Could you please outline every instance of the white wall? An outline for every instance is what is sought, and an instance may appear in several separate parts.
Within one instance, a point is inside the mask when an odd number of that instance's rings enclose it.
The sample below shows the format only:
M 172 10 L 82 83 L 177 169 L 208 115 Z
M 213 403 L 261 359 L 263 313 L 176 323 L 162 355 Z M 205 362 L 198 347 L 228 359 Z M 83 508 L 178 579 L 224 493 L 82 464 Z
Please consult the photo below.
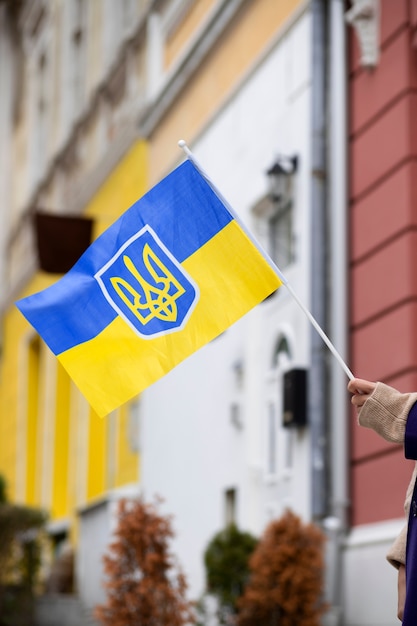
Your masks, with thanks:
M 224 491 L 232 486 L 238 489 L 237 520 L 239 527 L 260 536 L 271 514 L 278 515 L 285 506 L 290 506 L 305 518 L 310 517 L 309 432 L 295 433 L 293 471 L 271 483 L 265 482 L 265 412 L 271 361 L 275 342 L 281 329 L 288 329 L 293 345 L 295 366 L 308 366 L 309 328 L 305 316 L 282 286 L 280 293 L 256 308 L 217 339 L 187 360 L 143 394 L 143 489 L 147 500 L 157 493 L 165 499 L 164 511 L 173 515 L 177 536 L 174 549 L 184 567 L 191 587 L 190 596 L 196 599 L 204 589 L 203 551 L 211 537 L 224 526 Z M 240 88 L 191 147 L 197 158 L 224 195 L 250 226 L 252 220 L 251 209 L 267 192 L 266 170 L 271 166 L 277 154 L 298 155 L 301 164 L 296 179 L 296 231 L 297 261 L 289 268 L 287 277 L 300 297 L 306 302 L 309 294 L 308 242 L 309 154 L 310 149 L 309 16 L 306 12 L 243 83 Z M 230 421 L 230 404 L 237 396 L 242 403 L 244 427 L 239 430 Z M 233 366 L 238 362 L 243 363 L 244 375 L 241 390 L 237 389 Z M 276 503 L 271 512 L 271 501 Z
M 343 587 L 345 604 L 345 626 L 395 626 L 399 623 L 397 617 L 397 571 L 385 560 L 388 550 L 404 524 L 404 520 L 394 520 L 355 527 L 348 538 L 345 547 L 343 579 Z
M 76 573 L 78 595 L 86 607 L 92 608 L 97 604 L 105 603 L 106 597 L 102 583 L 104 579 L 103 563 L 102 559 L 110 542 L 112 512 L 110 502 L 104 501 L 94 506 L 90 507 L 81 513 L 79 519 L 79 548 L 77 552 Z
M 103 584 L 105 579 L 103 556 L 109 554 L 109 546 L 114 540 L 114 535 L 118 522 L 118 504 L 121 498 L 137 498 L 140 494 L 137 484 L 130 484 L 109 493 L 107 498 L 96 502 L 78 511 L 79 521 L 79 540 L 75 568 L 77 593 L 85 607 L 92 610 L 96 605 L 106 602 L 107 598 Z

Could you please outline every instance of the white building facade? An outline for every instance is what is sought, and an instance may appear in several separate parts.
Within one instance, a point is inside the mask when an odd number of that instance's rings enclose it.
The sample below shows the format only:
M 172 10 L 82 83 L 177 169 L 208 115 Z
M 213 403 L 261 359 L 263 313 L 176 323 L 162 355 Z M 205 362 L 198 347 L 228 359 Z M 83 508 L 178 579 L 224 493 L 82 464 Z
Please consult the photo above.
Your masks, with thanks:
M 305 519 L 310 519 L 310 441 L 308 428 L 284 428 L 283 423 L 283 373 L 292 368 L 309 368 L 309 321 L 284 286 L 232 327 L 141 395 L 143 474 L 142 488 L 147 497 L 158 494 L 164 498 L 166 511 L 172 513 L 177 534 L 176 547 L 189 579 L 193 598 L 204 591 L 203 551 L 213 535 L 224 527 L 232 515 L 238 527 L 259 536 L 270 519 L 278 517 L 288 507 Z M 269 197 L 267 172 L 279 155 L 298 158 L 292 182 L 291 230 L 287 242 L 283 231 L 280 236 L 283 244 L 291 247 L 291 256 L 285 259 L 282 270 L 301 299 L 309 302 L 309 216 L 308 210 L 310 153 L 310 14 L 306 9 L 294 17 L 230 95 L 227 102 L 193 141 L 192 151 L 212 180 L 258 239 L 268 251 L 273 227 L 274 203 Z

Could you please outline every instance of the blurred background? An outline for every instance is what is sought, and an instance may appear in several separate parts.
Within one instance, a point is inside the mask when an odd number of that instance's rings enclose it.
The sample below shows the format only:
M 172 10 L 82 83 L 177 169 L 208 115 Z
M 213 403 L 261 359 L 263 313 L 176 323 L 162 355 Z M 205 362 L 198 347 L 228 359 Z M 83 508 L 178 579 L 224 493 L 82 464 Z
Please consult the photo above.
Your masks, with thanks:
M 290 510 L 304 522 L 313 522 L 326 534 L 324 587 L 329 609 L 321 620 L 328 625 L 389 626 L 396 624 L 396 571 L 385 562 L 386 551 L 404 524 L 403 500 L 412 469 L 401 448 L 381 441 L 374 433 L 358 429 L 346 391 L 347 377 L 284 286 L 224 333 L 132 401 L 102 420 L 94 413 L 50 351 L 13 304 L 15 300 L 55 283 L 74 263 L 87 246 L 140 197 L 185 158 L 177 143 L 183 138 L 214 182 L 266 249 L 357 376 L 386 382 L 404 391 L 417 390 L 417 203 L 417 0 L 29 0 L 0 0 L 0 472 L 5 484 L 4 503 L 45 511 L 44 539 L 49 546 L 41 568 L 36 619 L 38 624 L 92 624 L 91 611 L 105 600 L 102 558 L 113 536 L 119 499 L 163 497 L 162 513 L 173 516 L 173 548 L 188 581 L 188 598 L 199 601 L 206 592 L 205 550 L 215 534 L 232 524 L 259 538 L 268 524 Z M 64 622 L 57 603 L 79 621 Z M 71 585 L 56 574 L 66 566 Z

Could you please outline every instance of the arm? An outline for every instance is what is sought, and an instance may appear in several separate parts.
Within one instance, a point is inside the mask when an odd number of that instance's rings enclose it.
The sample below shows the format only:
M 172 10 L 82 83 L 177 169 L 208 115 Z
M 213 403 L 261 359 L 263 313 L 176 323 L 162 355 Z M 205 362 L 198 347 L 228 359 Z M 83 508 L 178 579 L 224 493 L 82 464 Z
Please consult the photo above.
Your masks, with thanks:
M 360 379 L 354 379 L 348 383 L 348 389 L 352 396 L 352 403 L 357 409 L 359 425 L 371 428 L 387 441 L 405 445 L 406 457 L 417 459 L 417 393 L 411 393 L 403 394 L 392 388 L 380 382 L 376 383 Z M 392 546 L 387 558 L 397 569 L 405 560 L 406 527 Z M 417 473 L 417 464 L 405 498 L 405 512 L 407 516 Z
M 412 407 L 417 401 L 417 393 L 403 394 L 391 387 L 379 382 L 375 383 L 360 379 L 354 379 L 349 382 L 348 389 L 352 395 L 352 404 L 357 408 L 359 424 L 372 429 L 389 442 L 403 444 L 405 435 L 408 416 Z
M 401 394 L 396 390 L 381 383 L 375 383 L 360 379 L 354 379 L 348 384 L 348 389 L 352 394 L 352 403 L 357 409 L 359 425 L 371 428 L 388 441 L 405 444 L 405 454 L 407 458 L 417 459 L 417 394 Z M 391 547 L 387 556 L 388 561 L 398 569 L 398 600 L 397 615 L 399 619 L 403 619 L 406 592 L 405 557 L 407 534 L 407 527 L 406 525 Z M 417 463 L 408 489 L 404 506 L 407 517 L 417 473 Z

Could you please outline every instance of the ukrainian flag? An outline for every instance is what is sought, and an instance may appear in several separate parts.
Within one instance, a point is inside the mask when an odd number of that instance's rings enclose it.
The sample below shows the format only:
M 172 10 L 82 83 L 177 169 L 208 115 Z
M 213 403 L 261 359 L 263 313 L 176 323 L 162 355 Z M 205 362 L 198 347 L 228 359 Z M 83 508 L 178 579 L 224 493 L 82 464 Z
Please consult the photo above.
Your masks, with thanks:
M 142 391 L 223 331 L 280 286 L 281 282 L 274 270 L 236 220 L 214 189 L 191 161 L 187 160 L 139 200 L 91 245 L 69 272 L 51 287 L 17 302 L 17 306 L 53 352 L 97 413 L 104 416 Z

